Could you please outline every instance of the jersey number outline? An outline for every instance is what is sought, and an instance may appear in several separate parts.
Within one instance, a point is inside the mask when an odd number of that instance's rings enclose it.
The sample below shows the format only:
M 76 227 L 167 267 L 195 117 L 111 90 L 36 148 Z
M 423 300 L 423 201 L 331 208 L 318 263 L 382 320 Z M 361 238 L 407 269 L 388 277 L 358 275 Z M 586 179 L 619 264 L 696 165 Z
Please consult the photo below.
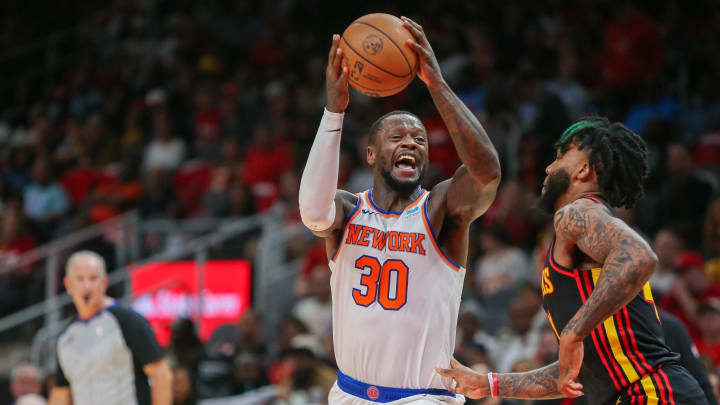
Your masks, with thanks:
M 406 304 L 407 300 L 407 286 L 409 269 L 403 261 L 398 259 L 388 259 L 381 265 L 377 257 L 363 255 L 356 260 L 355 264 L 355 268 L 362 271 L 366 269 L 370 270 L 368 274 L 363 273 L 360 279 L 360 285 L 366 287 L 366 291 L 364 294 L 360 288 L 353 288 L 352 295 L 355 303 L 366 308 L 377 301 L 385 310 L 398 310 Z M 390 291 L 392 276 L 394 272 L 396 275 L 396 290 L 394 299 L 390 297 Z

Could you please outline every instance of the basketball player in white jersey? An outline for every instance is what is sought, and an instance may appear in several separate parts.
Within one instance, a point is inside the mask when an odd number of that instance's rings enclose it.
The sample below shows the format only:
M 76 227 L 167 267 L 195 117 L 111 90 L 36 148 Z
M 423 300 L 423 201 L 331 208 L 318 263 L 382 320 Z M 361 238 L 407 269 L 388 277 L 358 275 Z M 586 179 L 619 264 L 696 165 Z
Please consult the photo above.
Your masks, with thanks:
M 317 235 L 324 238 L 332 272 L 333 328 L 335 354 L 339 370 L 338 379 L 329 396 L 330 405 L 357 405 L 375 403 L 462 403 L 464 398 L 448 392 L 452 380 L 435 374 L 434 367 L 448 367 L 454 349 L 456 325 L 467 256 L 469 227 L 493 202 L 500 178 L 500 167 L 496 151 L 478 120 L 458 98 L 443 79 L 438 63 L 422 28 L 416 23 L 403 17 L 403 23 L 415 38 L 407 43 L 419 56 L 419 77 L 425 83 L 448 130 L 463 164 L 452 177 L 427 191 L 419 186 L 428 165 L 428 140 L 425 128 L 416 115 L 397 110 L 379 118 L 370 129 L 367 161 L 373 167 L 374 187 L 356 195 L 337 189 L 341 130 L 344 112 L 349 102 L 347 67 L 341 66 L 342 52 L 338 47 L 340 36 L 333 36 L 326 73 L 327 104 L 302 177 L 299 196 L 300 210 L 304 224 Z

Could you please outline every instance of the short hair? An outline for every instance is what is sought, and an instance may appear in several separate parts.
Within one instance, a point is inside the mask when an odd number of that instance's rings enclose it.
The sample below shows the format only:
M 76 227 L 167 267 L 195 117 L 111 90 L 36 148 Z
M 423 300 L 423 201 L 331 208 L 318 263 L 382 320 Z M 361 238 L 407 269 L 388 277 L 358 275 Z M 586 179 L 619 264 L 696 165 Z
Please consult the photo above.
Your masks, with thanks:
M 74 263 L 78 261 L 87 260 L 95 261 L 97 263 L 100 270 L 100 274 L 103 278 L 107 275 L 106 268 L 106 264 L 104 259 L 102 256 L 95 252 L 87 250 L 83 250 L 74 253 L 69 257 L 66 263 L 66 275 L 68 275 Z
M 561 137 L 554 145 L 556 149 L 564 150 L 570 144 L 576 144 L 579 150 L 589 148 L 589 164 L 597 173 L 599 188 L 612 206 L 630 208 L 644 195 L 644 182 L 648 175 L 647 156 L 648 152 L 646 143 L 640 136 L 619 122 L 610 122 L 607 118 L 594 116 L 582 118 L 574 123 L 564 131 Z
M 383 115 L 376 120 L 371 126 L 369 130 L 369 137 L 368 144 L 373 144 L 375 140 L 377 132 L 380 130 L 383 121 L 387 118 L 396 115 L 407 115 L 411 116 L 415 118 L 422 124 L 422 122 L 418 116 L 410 112 L 403 110 L 394 110 Z
M 43 377 L 41 370 L 33 364 L 28 362 L 21 362 L 12 367 L 10 374 L 10 378 L 9 378 L 11 382 L 17 379 L 22 370 L 29 369 L 35 371 L 40 381 Z

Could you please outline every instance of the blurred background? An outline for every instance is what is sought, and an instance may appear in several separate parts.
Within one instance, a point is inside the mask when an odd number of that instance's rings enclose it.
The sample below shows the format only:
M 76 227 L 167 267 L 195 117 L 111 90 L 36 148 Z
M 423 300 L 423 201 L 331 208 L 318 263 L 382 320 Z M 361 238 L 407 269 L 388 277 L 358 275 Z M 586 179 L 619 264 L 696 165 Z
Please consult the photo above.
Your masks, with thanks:
M 0 367 L 0 403 L 9 403 L 17 391 L 47 393 L 55 369 L 54 337 L 73 317 L 73 307 L 62 286 L 65 260 L 74 250 L 91 249 L 103 254 L 111 270 L 109 294 L 129 304 L 150 320 L 174 367 L 175 403 L 262 403 L 282 405 L 322 404 L 335 377 L 332 343 L 329 274 L 323 244 L 301 226 L 297 204 L 298 182 L 324 106 L 324 72 L 331 36 L 370 11 L 406 15 L 423 24 L 448 82 L 486 127 L 501 157 L 504 178 L 494 205 L 473 225 L 456 351 L 458 359 L 478 370 L 521 371 L 555 361 L 558 345 L 542 311 L 539 279 L 552 225 L 529 210 L 554 154 L 551 146 L 570 122 L 588 113 L 606 115 L 640 133 L 649 144 L 651 173 L 637 208 L 619 212 L 654 248 L 661 264 L 652 279 L 656 302 L 685 321 L 716 386 L 720 354 L 720 25 L 719 0 L 591 1 L 549 0 L 544 2 L 483 0 L 325 2 L 320 0 L 231 0 L 202 2 L 187 0 L 131 0 L 47 2 L 4 1 L 0 3 Z M 423 84 L 418 80 L 393 98 L 372 99 L 353 92 L 344 125 L 339 187 L 356 193 L 371 186 L 372 174 L 365 162 L 368 127 L 377 117 L 395 108 L 419 114 L 429 133 L 431 168 L 425 180 L 426 189 L 452 175 L 460 160 Z

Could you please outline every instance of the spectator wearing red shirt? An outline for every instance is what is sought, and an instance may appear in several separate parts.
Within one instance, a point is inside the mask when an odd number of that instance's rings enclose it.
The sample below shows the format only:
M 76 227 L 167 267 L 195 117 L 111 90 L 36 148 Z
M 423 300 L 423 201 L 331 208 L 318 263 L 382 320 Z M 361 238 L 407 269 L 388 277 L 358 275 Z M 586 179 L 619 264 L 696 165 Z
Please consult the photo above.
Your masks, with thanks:
M 215 101 L 209 89 L 203 88 L 196 93 L 195 97 L 196 109 L 193 117 L 194 121 L 196 146 L 201 152 L 210 147 L 217 144 L 223 127 L 223 115 L 222 111 Z
M 20 255 L 35 248 L 36 244 L 32 236 L 23 225 L 22 213 L 18 207 L 11 206 L 5 209 L 2 216 L 2 227 L 0 230 L 0 258 L 4 263 L 11 262 Z
M 137 208 L 142 198 L 144 191 L 143 185 L 139 180 L 137 176 L 137 167 L 131 162 L 126 160 L 122 162 L 118 171 L 118 175 L 98 184 L 94 191 L 91 206 L 90 216 L 94 222 L 100 222 L 111 218 L 124 212 Z
M 33 265 L 15 266 L 22 254 L 36 248 L 35 240 L 24 225 L 22 211 L 18 205 L 5 208 L 0 225 L 0 269 L 7 265 L 14 269 L 11 273 L 0 274 L 0 316 L 22 308 L 28 303 L 33 277 Z
M 267 124 L 261 123 L 255 127 L 252 145 L 248 148 L 245 161 L 245 167 L 244 178 L 247 183 L 253 185 L 264 182 L 270 182 L 277 183 L 281 174 L 293 167 L 293 159 L 287 144 L 284 140 L 276 139 Z
M 607 23 L 604 30 L 604 39 L 602 55 L 602 66 L 604 77 L 612 86 L 623 87 L 637 84 L 651 77 L 662 69 L 664 58 L 664 51 L 662 39 L 658 25 L 655 21 L 634 6 L 628 4 L 619 8 L 616 17 Z
M 245 160 L 245 166 L 243 178 L 246 184 L 251 186 L 257 203 L 257 207 L 259 211 L 269 208 L 277 197 L 279 180 L 282 173 L 293 168 L 293 160 L 289 146 L 284 140 L 276 139 L 269 127 L 265 123 L 260 123 L 255 127 L 252 145 L 248 148 Z
M 460 165 L 460 162 L 457 153 L 443 121 L 435 112 L 432 115 L 424 116 L 422 121 L 425 126 L 428 136 L 428 140 L 432 152 L 430 156 L 430 162 L 440 168 L 445 177 L 451 177 Z
M 699 322 L 701 334 L 699 338 L 695 339 L 695 344 L 701 356 L 705 358 L 711 362 L 714 368 L 720 367 L 720 299 L 712 298 L 699 308 L 697 315 Z
M 295 294 L 299 297 L 304 297 L 309 294 L 311 280 L 313 279 L 313 273 L 318 272 L 329 272 L 327 251 L 326 250 L 325 243 L 319 239 L 312 247 L 310 247 L 307 251 L 303 259 L 299 275 L 295 283 L 294 290 Z
M 711 283 L 704 269 L 704 260 L 699 254 L 693 251 L 684 251 L 678 255 L 676 270 L 679 273 L 674 285 L 661 301 L 660 306 L 679 318 L 687 326 L 693 340 L 696 341 L 701 337 L 700 320 L 698 316 L 698 310 L 702 304 L 712 298 L 720 299 L 720 283 Z

